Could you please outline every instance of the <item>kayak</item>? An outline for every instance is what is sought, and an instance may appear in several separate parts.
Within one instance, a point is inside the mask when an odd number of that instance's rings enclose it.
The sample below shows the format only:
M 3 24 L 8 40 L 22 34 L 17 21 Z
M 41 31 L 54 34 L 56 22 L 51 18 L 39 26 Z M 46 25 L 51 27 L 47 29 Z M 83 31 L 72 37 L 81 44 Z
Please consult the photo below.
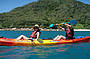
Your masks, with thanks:
M 65 40 L 60 40 L 46 39 L 42 39 L 42 42 L 41 42 L 37 40 L 33 40 L 33 42 L 30 40 L 19 40 L 15 39 L 3 38 L 5 37 L 0 38 L 0 46 L 32 46 L 45 45 L 54 45 L 61 44 L 74 43 L 86 42 L 90 42 L 90 36 L 87 36 L 87 37 L 75 39 Z

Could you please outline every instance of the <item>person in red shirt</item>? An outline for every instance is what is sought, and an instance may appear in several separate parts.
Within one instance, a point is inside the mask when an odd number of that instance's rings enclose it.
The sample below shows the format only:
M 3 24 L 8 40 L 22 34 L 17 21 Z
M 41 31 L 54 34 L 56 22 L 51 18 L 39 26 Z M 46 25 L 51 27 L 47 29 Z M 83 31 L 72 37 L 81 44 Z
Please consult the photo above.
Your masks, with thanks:
M 39 27 L 40 26 L 36 24 L 33 28 L 34 31 L 32 33 L 29 38 L 23 35 L 22 35 L 15 39 L 20 40 L 29 40 L 33 41 L 33 39 L 39 39 L 39 37 L 41 33 Z
M 33 27 L 33 31 L 34 30 L 30 36 L 30 38 L 39 39 L 40 33 L 41 35 L 40 29 L 38 24 L 37 24 Z
M 62 36 L 58 36 L 53 40 L 65 39 L 69 40 L 67 39 L 73 39 L 74 37 L 73 38 L 74 34 L 74 30 L 70 24 L 62 23 L 62 25 L 66 25 L 66 28 L 63 28 L 57 24 L 56 25 L 61 29 L 64 31 L 66 31 L 66 37 L 65 37 L 61 35 Z

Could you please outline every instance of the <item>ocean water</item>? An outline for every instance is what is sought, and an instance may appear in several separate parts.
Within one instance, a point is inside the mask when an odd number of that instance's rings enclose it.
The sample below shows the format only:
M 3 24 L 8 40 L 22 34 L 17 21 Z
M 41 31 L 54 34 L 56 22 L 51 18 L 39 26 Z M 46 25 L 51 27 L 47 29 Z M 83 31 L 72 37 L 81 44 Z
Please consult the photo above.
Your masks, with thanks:
M 66 44 L 54 45 L 40 46 L 0 46 L 0 59 L 90 59 L 90 43 L 76 43 L 72 44 Z M 8 38 L 16 38 L 21 35 L 25 35 L 25 36 L 29 37 L 29 35 L 30 35 L 32 31 L 0 31 L 0 36 L 2 36 Z M 64 35 L 65 37 L 65 32 L 63 31 L 42 31 L 40 38 L 43 39 L 53 38 L 57 36 L 58 35 Z M 75 36 L 90 36 L 90 31 L 76 31 L 75 34 Z

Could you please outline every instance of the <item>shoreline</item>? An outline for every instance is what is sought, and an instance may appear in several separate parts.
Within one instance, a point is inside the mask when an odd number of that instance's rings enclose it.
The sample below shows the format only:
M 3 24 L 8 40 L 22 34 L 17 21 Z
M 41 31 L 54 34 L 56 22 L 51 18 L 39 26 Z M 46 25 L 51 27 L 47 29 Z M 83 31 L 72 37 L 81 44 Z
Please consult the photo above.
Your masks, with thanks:
M 74 31 L 90 31 L 90 29 L 74 29 Z
M 33 29 L 31 28 L 3 28 L 5 29 L 0 29 L 0 31 L 33 31 Z M 41 28 L 40 27 L 41 31 L 63 31 L 60 29 L 49 29 L 43 28 L 45 29 Z M 74 29 L 74 31 L 90 31 L 90 29 Z

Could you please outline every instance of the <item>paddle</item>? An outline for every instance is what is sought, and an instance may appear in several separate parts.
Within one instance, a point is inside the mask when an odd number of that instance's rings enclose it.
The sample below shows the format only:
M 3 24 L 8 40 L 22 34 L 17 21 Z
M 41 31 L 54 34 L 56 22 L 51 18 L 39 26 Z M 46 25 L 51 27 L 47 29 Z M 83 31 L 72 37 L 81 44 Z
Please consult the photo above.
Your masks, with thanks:
M 41 39 L 37 39 L 38 42 L 43 43 L 43 40 Z M 33 42 L 33 38 L 27 38 L 30 40 Z
M 70 20 L 69 23 L 72 25 L 76 25 L 77 23 L 77 21 L 73 19 L 74 20 Z M 67 22 L 67 24 L 68 24 L 68 23 Z
M 49 28 L 50 26 L 50 28 L 54 26 L 56 26 L 56 24 L 50 24 Z M 63 24 L 59 24 L 57 25 L 61 25 Z
M 43 40 L 41 39 L 37 39 L 37 41 L 40 41 L 38 42 L 43 43 Z
M 73 19 L 73 20 L 68 21 L 70 22 L 66 22 L 67 24 L 76 25 L 77 23 L 77 21 Z M 50 26 L 50 28 L 56 25 L 57 24 L 50 24 L 49 28 Z M 61 25 L 63 24 L 59 24 L 57 25 Z

